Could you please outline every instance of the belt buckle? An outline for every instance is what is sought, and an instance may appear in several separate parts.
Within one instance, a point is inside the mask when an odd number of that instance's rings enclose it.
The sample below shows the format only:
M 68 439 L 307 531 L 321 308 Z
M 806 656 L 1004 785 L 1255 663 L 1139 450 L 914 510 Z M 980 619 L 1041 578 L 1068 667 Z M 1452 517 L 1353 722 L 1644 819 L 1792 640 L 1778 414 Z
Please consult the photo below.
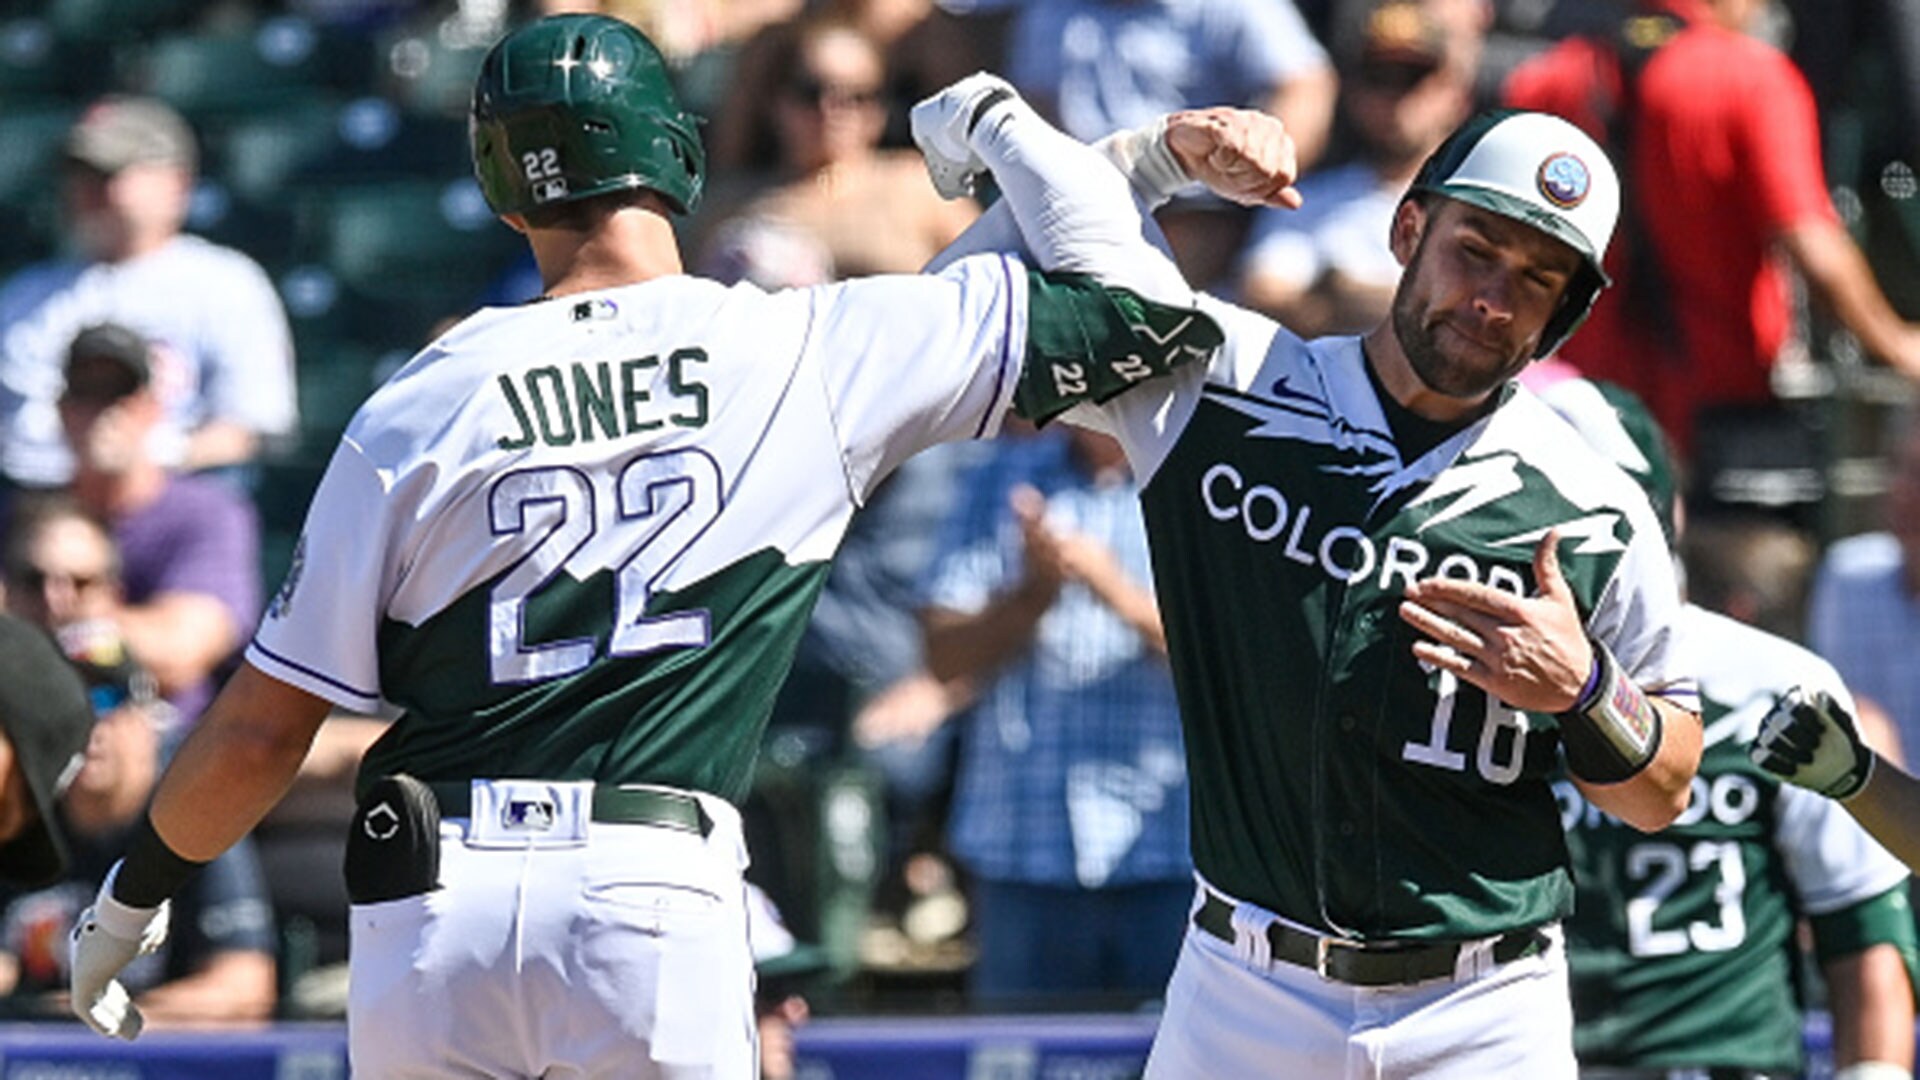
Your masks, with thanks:
M 1337 948 L 1356 949 L 1352 944 L 1341 939 L 1326 935 L 1316 937 L 1315 943 L 1315 957 L 1314 970 L 1323 979 L 1331 980 L 1335 977 L 1330 972 L 1330 957 Z

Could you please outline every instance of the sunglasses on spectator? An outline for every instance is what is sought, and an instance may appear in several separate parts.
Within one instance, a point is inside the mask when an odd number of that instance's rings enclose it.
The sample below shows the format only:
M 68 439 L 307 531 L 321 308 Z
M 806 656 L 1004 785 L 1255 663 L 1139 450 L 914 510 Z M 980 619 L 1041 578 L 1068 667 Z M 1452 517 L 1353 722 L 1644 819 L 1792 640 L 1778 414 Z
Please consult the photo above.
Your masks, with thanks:
M 39 566 L 14 566 L 7 575 L 12 583 L 29 591 L 40 592 L 50 581 L 66 584 L 77 592 L 86 592 L 106 584 L 110 579 L 109 573 L 103 571 L 92 574 L 78 574 L 62 571 L 49 571 Z
M 788 83 L 786 93 L 794 101 L 818 108 L 827 105 L 842 107 L 867 107 L 877 104 L 882 99 L 879 88 L 859 88 L 803 76 Z
M 1384 92 L 1397 94 L 1409 92 L 1435 72 L 1440 66 L 1436 63 L 1413 63 L 1401 61 L 1370 61 L 1361 65 L 1357 73 L 1357 81 L 1363 86 Z

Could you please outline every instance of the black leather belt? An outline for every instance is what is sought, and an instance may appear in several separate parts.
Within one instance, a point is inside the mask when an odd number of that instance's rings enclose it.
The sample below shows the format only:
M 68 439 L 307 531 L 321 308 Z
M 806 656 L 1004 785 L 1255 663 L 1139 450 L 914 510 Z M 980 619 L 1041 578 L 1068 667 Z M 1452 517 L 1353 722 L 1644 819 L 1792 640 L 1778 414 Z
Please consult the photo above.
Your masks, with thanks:
M 595 783 L 592 791 L 591 820 L 602 823 L 648 825 L 696 833 L 704 838 L 711 834 L 713 821 L 697 798 L 685 793 L 648 787 L 625 786 Z M 428 783 L 443 817 L 469 817 L 471 813 L 471 785 L 468 781 Z
M 1621 1065 L 1581 1065 L 1580 1080 L 1789 1080 L 1796 1072 L 1769 1072 L 1763 1068 L 1747 1068 L 1734 1065 L 1714 1065 L 1710 1067 L 1676 1068 L 1634 1068 Z
M 1393 942 L 1372 944 L 1310 934 L 1276 922 L 1269 924 L 1267 934 L 1273 958 L 1312 970 L 1325 978 L 1348 985 L 1373 987 L 1411 984 L 1439 978 L 1453 979 L 1461 951 L 1474 942 Z M 1547 938 L 1538 928 L 1507 933 L 1496 939 L 1491 950 L 1494 963 L 1506 963 L 1545 950 Z M 1231 904 L 1209 892 L 1193 918 L 1195 926 L 1230 944 L 1235 941 Z

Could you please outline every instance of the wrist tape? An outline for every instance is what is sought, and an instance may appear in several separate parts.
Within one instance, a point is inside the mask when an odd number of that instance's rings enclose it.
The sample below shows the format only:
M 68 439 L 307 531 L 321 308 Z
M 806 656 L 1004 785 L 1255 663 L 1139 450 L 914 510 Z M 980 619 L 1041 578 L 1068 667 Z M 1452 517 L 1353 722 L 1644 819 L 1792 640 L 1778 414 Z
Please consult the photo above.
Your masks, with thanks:
M 1604 644 L 1590 639 L 1595 665 L 1582 696 L 1571 709 L 1557 715 L 1569 769 L 1581 779 L 1602 784 L 1621 782 L 1640 772 L 1657 754 L 1662 738 L 1662 720 L 1645 694 L 1631 681 Z
M 1152 207 L 1157 207 L 1193 182 L 1166 142 L 1167 120 L 1163 117 L 1139 128 L 1122 130 L 1103 139 L 1096 145 L 1125 175 L 1136 192 Z
M 156 834 L 149 815 L 143 817 L 129 845 L 128 852 L 120 867 L 110 895 L 115 899 L 134 908 L 153 908 L 174 894 L 188 878 L 206 864 L 189 860 L 176 853 Z

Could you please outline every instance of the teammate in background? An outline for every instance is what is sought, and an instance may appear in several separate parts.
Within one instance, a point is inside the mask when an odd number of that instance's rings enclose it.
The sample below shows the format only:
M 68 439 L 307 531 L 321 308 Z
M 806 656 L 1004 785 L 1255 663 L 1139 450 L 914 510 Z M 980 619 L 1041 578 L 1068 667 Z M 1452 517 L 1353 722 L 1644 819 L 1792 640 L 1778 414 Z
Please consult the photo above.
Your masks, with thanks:
M 1799 1075 L 1804 1068 L 1798 979 L 1798 921 L 1808 919 L 1833 1021 L 1834 1063 L 1847 1080 L 1910 1078 L 1913 1063 L 1915 931 L 1905 868 L 1832 803 L 1780 782 L 1751 763 L 1745 751 L 1776 699 L 1796 682 L 1851 701 L 1832 666 L 1789 640 L 1689 601 L 1679 622 L 1697 666 L 1705 727 L 1703 757 L 1687 810 L 1672 826 L 1647 837 L 1591 807 L 1568 780 L 1555 782 L 1578 888 L 1568 928 L 1577 1054 L 1584 1069 L 1597 1076 L 1687 1069 L 1746 1076 Z M 1669 530 L 1680 525 L 1674 471 L 1658 425 L 1638 401 L 1616 388 L 1571 378 L 1540 390 L 1543 397 L 1641 484 Z M 1709 605 L 1742 587 L 1726 576 L 1717 592 L 1699 594 Z M 1750 613 L 1776 626 L 1793 616 L 1769 606 Z
M 263 270 L 244 254 L 183 233 L 198 156 L 193 134 L 182 117 L 158 100 L 112 96 L 93 102 L 68 134 L 62 187 L 73 246 L 78 255 L 25 268 L 0 287 L 0 471 L 9 482 L 28 487 L 58 486 L 74 469 L 57 411 L 67 345 L 82 328 L 108 320 L 128 325 L 155 342 L 160 417 L 152 432 L 154 457 L 168 467 L 193 470 L 244 464 L 256 455 L 261 437 L 293 431 L 296 415 L 291 334 L 279 298 Z
M 1141 483 L 1154 573 L 1185 725 L 1200 891 L 1146 1074 L 1154 1078 L 1269 1076 L 1570 1076 L 1575 1069 L 1561 929 L 1574 890 L 1548 774 L 1562 749 L 1583 798 L 1641 830 L 1664 828 L 1684 809 L 1701 748 L 1696 688 L 1677 647 L 1678 590 L 1663 535 L 1638 487 L 1511 378 L 1571 333 L 1605 282 L 1598 268 L 1613 226 L 1619 187 L 1603 151 L 1569 124 L 1544 115 L 1489 113 L 1468 120 L 1429 159 L 1393 218 L 1392 249 L 1405 266 L 1390 320 L 1365 336 L 1303 341 L 1267 318 L 1202 297 L 1228 338 L 1214 360 L 1075 415 L 1118 436 Z M 1007 230 L 1016 220 L 1041 266 L 1095 268 L 1116 255 L 1111 239 L 1057 224 L 1055 215 L 1098 197 L 1084 148 L 1050 128 L 999 81 L 983 74 L 917 107 L 915 129 L 939 187 L 962 191 L 968 171 L 989 164 L 1005 197 L 959 245 L 961 251 L 1018 242 Z M 1164 195 L 1182 179 L 1147 154 L 1121 161 L 1145 194 Z
M 54 812 L 57 801 L 71 783 L 84 755 L 95 717 L 84 684 L 41 629 L 11 615 L 0 615 L 0 881 L 35 887 L 57 879 L 69 865 L 69 847 Z
M 431 344 L 374 394 L 350 424 L 317 491 L 290 571 L 236 673 L 176 756 L 126 857 L 109 875 L 73 944 L 72 1006 L 98 1032 L 132 1038 L 142 1024 L 115 975 L 158 937 L 168 898 L 199 865 L 238 841 L 285 791 L 331 705 L 367 713 L 390 701 L 403 712 L 366 757 L 345 866 L 353 900 L 348 1043 L 354 1074 L 620 1077 L 748 1076 L 753 1068 L 753 1013 L 738 811 L 768 712 L 843 529 L 858 503 L 906 457 L 933 443 L 993 434 L 1009 406 L 1036 420 L 1206 357 L 1220 339 L 1172 268 L 1130 229 L 1113 253 L 1131 266 L 1158 266 L 1163 302 L 1077 276 L 1040 275 L 999 254 L 960 260 L 941 271 L 769 294 L 683 276 L 671 218 L 696 206 L 705 168 L 694 119 L 680 109 L 658 50 L 631 25 L 600 16 L 554 16 L 515 30 L 483 59 L 473 98 L 473 160 L 489 203 L 530 242 L 547 288 L 543 302 L 478 312 Z M 1291 152 L 1272 119 L 1240 114 L 1169 126 L 1168 137 L 1276 199 L 1291 180 Z M 1112 236 L 1133 223 L 1122 180 L 1109 169 L 1110 198 L 1060 224 Z M 1258 161 L 1233 153 L 1235 131 Z

